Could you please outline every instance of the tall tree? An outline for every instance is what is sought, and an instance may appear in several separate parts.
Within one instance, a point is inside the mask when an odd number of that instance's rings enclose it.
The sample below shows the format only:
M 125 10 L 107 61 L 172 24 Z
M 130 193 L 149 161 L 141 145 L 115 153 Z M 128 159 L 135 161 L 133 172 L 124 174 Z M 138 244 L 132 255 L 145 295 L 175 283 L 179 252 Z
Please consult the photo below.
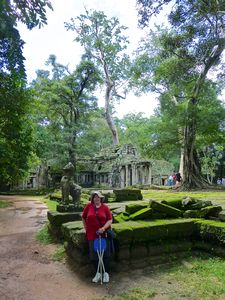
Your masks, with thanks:
M 64 161 L 71 161 L 76 167 L 77 143 L 77 139 L 79 135 L 81 135 L 89 116 L 90 111 L 96 109 L 97 103 L 96 99 L 92 94 L 98 84 L 100 79 L 97 71 L 92 62 L 88 61 L 85 59 L 76 67 L 75 71 L 69 74 L 67 68 L 58 63 L 57 63 L 55 55 L 51 55 L 48 62 L 51 66 L 52 77 L 48 77 L 49 73 L 38 71 L 39 76 L 33 86 L 36 99 L 38 106 L 38 110 L 42 107 L 42 114 L 38 111 L 36 111 L 39 118 L 39 127 L 47 127 L 55 138 L 53 143 L 55 150 L 52 148 L 52 153 L 55 158 L 61 155 Z M 43 132 L 43 130 L 39 130 L 38 133 Z
M 128 74 L 129 58 L 124 52 L 128 43 L 128 38 L 122 34 L 126 27 L 120 25 L 118 19 L 114 17 L 109 20 L 103 12 L 93 11 L 86 11 L 86 14 L 83 14 L 78 17 L 71 20 L 71 23 L 66 23 L 66 29 L 75 31 L 77 35 L 75 40 L 83 45 L 89 59 L 93 61 L 100 70 L 102 79 L 104 81 L 105 89 L 105 117 L 112 134 L 113 142 L 115 145 L 119 143 L 119 139 L 117 129 L 113 120 L 112 116 L 113 102 L 117 99 L 124 98 L 120 91 L 127 79 Z
M 26 89 L 26 77 L 24 63 L 24 59 L 22 51 L 24 42 L 21 40 L 20 35 L 16 27 L 18 21 L 23 22 L 30 29 L 38 25 L 46 24 L 46 13 L 45 6 L 52 8 L 48 0 L 15 0 L 13 1 L 5 0 L 0 1 L 0 2 L 0 91 L 0 155 L 1 159 L 0 166 L 0 186 L 8 185 L 20 178 L 28 168 L 29 155 L 32 149 L 31 144 L 32 140 L 31 136 L 32 132 L 28 115 L 27 116 L 29 95 Z
M 197 1 L 186 0 L 182 1 L 176 0 L 171 7 L 171 11 L 168 15 L 168 20 L 172 28 L 170 34 L 165 33 L 163 38 L 164 42 L 164 52 L 165 64 L 169 67 L 173 66 L 173 68 L 167 68 L 168 75 L 173 79 L 174 86 L 177 83 L 189 88 L 186 93 L 180 89 L 177 95 L 180 97 L 187 97 L 184 132 L 184 157 L 183 161 L 184 167 L 184 179 L 183 188 L 187 189 L 204 186 L 205 181 L 201 173 L 200 165 L 196 149 L 197 112 L 208 75 L 215 67 L 223 69 L 223 65 L 221 61 L 222 54 L 225 48 L 225 35 L 224 31 L 225 25 L 225 5 L 224 1 L 220 0 L 205 1 L 201 0 Z M 165 5 L 172 2 L 172 0 L 137 0 L 138 9 L 140 18 L 139 22 L 142 27 L 147 26 L 149 20 L 152 15 L 157 14 L 163 9 Z M 179 71 L 183 69 L 183 74 Z M 172 61 L 177 62 L 172 64 Z

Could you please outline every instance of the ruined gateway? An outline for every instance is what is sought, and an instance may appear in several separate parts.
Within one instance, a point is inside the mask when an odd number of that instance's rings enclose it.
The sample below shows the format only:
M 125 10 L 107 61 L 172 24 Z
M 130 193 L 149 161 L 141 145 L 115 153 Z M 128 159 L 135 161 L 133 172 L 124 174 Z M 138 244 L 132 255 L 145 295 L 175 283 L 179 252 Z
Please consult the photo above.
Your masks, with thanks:
M 141 157 L 136 148 L 136 147 L 131 144 L 126 144 L 124 145 L 117 145 L 101 150 L 97 155 L 92 158 L 88 157 L 88 158 L 77 159 L 77 173 L 75 177 L 75 182 L 83 187 L 94 187 L 111 188 L 113 187 L 122 188 L 130 186 L 149 186 L 153 184 L 156 185 L 164 185 L 168 176 L 173 172 L 173 165 L 163 160 L 146 160 Z M 51 167 L 45 162 L 35 170 L 31 172 L 29 177 L 16 187 L 18 189 L 22 189 L 27 188 L 36 189 L 59 186 L 62 175 L 51 171 Z
M 117 145 L 103 150 L 92 159 L 78 159 L 78 173 L 77 182 L 82 186 L 90 186 L 113 187 L 123 188 L 125 187 L 139 185 L 152 185 L 150 184 L 164 185 L 167 177 L 173 170 L 173 166 L 168 162 L 160 160 L 145 160 L 141 158 L 136 148 L 131 144 L 127 144 L 121 146 Z

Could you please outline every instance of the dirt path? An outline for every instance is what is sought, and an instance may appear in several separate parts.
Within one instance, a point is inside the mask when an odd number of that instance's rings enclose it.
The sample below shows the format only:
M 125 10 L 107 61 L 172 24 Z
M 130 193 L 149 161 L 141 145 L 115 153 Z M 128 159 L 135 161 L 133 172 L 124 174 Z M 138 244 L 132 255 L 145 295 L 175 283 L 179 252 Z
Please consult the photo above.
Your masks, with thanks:
M 0 196 L 0 200 L 13 201 L 13 206 L 6 208 L 0 210 L 0 299 L 14 300 L 49 300 L 53 299 L 68 300 L 73 299 L 80 300 L 91 299 L 102 296 L 107 295 L 109 286 L 100 287 L 91 283 L 89 278 L 81 278 L 64 263 L 55 262 L 50 259 L 50 255 L 55 251 L 56 245 L 43 245 L 35 240 L 36 233 L 45 222 L 47 209 L 45 205 L 39 201 L 38 197 L 8 196 Z

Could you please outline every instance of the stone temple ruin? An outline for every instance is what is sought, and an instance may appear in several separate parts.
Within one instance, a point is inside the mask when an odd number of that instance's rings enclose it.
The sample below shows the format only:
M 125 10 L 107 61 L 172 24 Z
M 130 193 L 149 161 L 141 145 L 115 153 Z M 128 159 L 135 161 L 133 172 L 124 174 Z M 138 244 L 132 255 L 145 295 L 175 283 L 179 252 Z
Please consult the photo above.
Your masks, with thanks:
M 103 150 L 92 159 L 85 160 L 83 159 L 78 160 L 78 164 L 80 168 L 77 182 L 83 186 L 94 186 L 100 185 L 104 187 L 114 187 L 121 188 L 138 185 L 149 185 L 154 184 L 163 185 L 167 177 L 173 170 L 173 166 L 169 163 L 165 161 L 147 160 L 142 158 L 135 147 L 131 144 L 128 144 L 120 146 L 116 146 L 109 148 Z
M 172 173 L 173 169 L 173 165 L 163 160 L 143 159 L 133 144 L 126 144 L 124 145 L 116 145 L 102 150 L 92 158 L 78 158 L 76 167 L 77 173 L 75 176 L 75 182 L 83 187 L 100 186 L 104 188 L 123 188 L 131 186 L 149 186 L 153 184 L 156 185 L 164 185 L 168 175 Z M 60 181 L 62 174 L 52 172 L 51 167 L 45 162 L 35 170 L 32 170 L 29 177 L 16 188 L 27 189 L 28 188 L 34 189 L 47 188 L 55 186 L 60 186 Z

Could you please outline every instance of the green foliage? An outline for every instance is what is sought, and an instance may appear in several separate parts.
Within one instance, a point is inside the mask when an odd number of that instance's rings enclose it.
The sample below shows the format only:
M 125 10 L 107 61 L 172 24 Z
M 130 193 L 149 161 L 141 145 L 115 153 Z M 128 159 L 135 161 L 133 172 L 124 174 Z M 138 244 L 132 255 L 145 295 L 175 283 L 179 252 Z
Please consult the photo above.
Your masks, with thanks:
M 224 118 L 224 105 L 217 99 L 222 85 L 218 77 L 217 81 L 208 78 L 209 72 L 217 68 L 217 72 L 223 72 L 222 54 L 225 48 L 223 32 L 218 28 L 224 26 L 225 20 L 222 1 L 213 1 L 210 7 L 204 2 L 198 5 L 192 1 L 186 0 L 181 2 L 175 0 L 168 14 L 169 28 L 158 27 L 155 32 L 150 32 L 148 38 L 144 40 L 138 52 L 138 56 L 134 68 L 134 75 L 133 82 L 141 86 L 143 91 L 156 91 L 159 95 L 161 120 L 165 127 L 157 132 L 165 133 L 157 136 L 159 143 L 171 145 L 178 150 L 184 148 L 184 187 L 189 188 L 202 186 L 204 181 L 200 169 L 199 158 L 196 154 L 196 150 L 202 142 L 205 146 L 217 142 L 223 143 L 224 135 L 220 125 Z M 157 14 L 171 1 L 146 0 L 137 0 L 141 26 L 147 26 L 152 15 Z
M 9 201 L 4 200 L 0 200 L 0 208 L 5 208 L 13 205 L 13 203 Z
M 53 200 L 51 200 L 47 198 L 42 198 L 42 200 L 41 198 L 42 202 L 46 204 L 48 208 L 48 210 L 52 211 L 56 211 L 56 207 L 58 204 L 58 202 Z
M 202 151 L 203 156 L 201 157 L 202 169 L 203 175 L 204 173 L 207 177 L 207 180 L 211 183 L 212 183 L 214 176 L 215 178 L 217 168 L 219 164 L 219 160 L 220 160 L 222 156 L 223 146 L 216 146 L 216 145 L 213 147 L 204 147 Z
M 30 120 L 27 114 L 28 106 L 28 94 L 25 90 L 24 84 L 20 79 L 11 77 L 9 74 L 0 73 L 0 80 L 2 84 L 0 90 L 0 104 L 1 108 L 0 115 L 0 154 L 1 158 L 0 165 L 0 186 L 8 185 L 18 181 L 26 172 L 29 166 L 29 156 L 32 150 L 32 132 Z
M 115 17 L 108 19 L 104 12 L 96 11 L 90 11 L 86 10 L 86 14 L 83 14 L 75 18 L 71 19 L 71 23 L 66 23 L 66 27 L 68 30 L 72 30 L 76 32 L 76 36 L 75 40 L 83 46 L 85 50 L 85 54 L 95 65 L 99 70 L 102 84 L 105 88 L 105 117 L 113 138 L 113 144 L 119 144 L 119 140 L 117 130 L 112 115 L 113 108 L 115 101 L 120 100 L 126 92 L 126 83 L 130 69 L 130 60 L 128 56 L 125 52 L 128 43 L 128 39 L 123 33 L 126 29 L 126 27 L 120 25 L 119 20 Z
M 23 177 L 28 168 L 29 160 L 29 155 L 31 152 L 32 137 L 30 120 L 27 114 L 28 106 L 28 95 L 26 91 L 25 82 L 26 77 L 25 73 L 24 60 L 22 49 L 24 44 L 16 27 L 18 21 L 25 23 L 29 29 L 46 23 L 46 15 L 45 6 L 52 8 L 48 0 L 38 0 L 24 1 L 15 0 L 13 3 L 7 0 L 0 1 L 0 80 L 1 84 L 0 91 L 0 105 L 1 109 L 0 114 L 0 154 L 1 158 L 0 169 L 0 187 L 4 188 L 16 182 Z
M 47 63 L 51 66 L 52 78 L 49 77 L 49 74 L 42 72 L 38 72 L 38 78 L 33 84 L 32 88 L 34 100 L 36 105 L 33 116 L 36 129 L 36 144 L 35 144 L 37 155 L 43 159 L 47 159 L 52 165 L 62 165 L 69 160 L 75 165 L 78 146 L 78 138 L 83 136 L 88 125 L 90 125 L 89 117 L 91 112 L 95 111 L 97 106 L 96 99 L 92 94 L 99 82 L 100 78 L 97 70 L 92 63 L 85 58 L 81 62 L 76 68 L 74 72 L 69 74 L 66 66 L 57 63 L 55 55 L 51 55 Z
M 127 28 L 124 26 L 120 25 L 119 20 L 115 17 L 108 19 L 104 12 L 96 11 L 86 11 L 86 14 L 81 14 L 80 16 L 71 19 L 71 23 L 66 23 L 66 27 L 68 30 L 72 30 L 77 33 L 76 40 L 78 42 L 84 47 L 88 57 L 94 61 L 101 69 L 103 78 L 106 79 L 106 75 L 104 68 L 107 66 L 110 77 L 110 80 L 116 80 L 120 81 L 126 77 L 126 69 L 128 61 L 128 56 L 122 52 L 127 48 L 128 39 L 123 33 Z
M 36 235 L 36 240 L 37 240 L 42 243 L 45 244 L 50 244 L 54 242 L 54 241 L 53 237 L 49 234 L 48 228 L 48 224 L 46 223 L 39 231 Z

